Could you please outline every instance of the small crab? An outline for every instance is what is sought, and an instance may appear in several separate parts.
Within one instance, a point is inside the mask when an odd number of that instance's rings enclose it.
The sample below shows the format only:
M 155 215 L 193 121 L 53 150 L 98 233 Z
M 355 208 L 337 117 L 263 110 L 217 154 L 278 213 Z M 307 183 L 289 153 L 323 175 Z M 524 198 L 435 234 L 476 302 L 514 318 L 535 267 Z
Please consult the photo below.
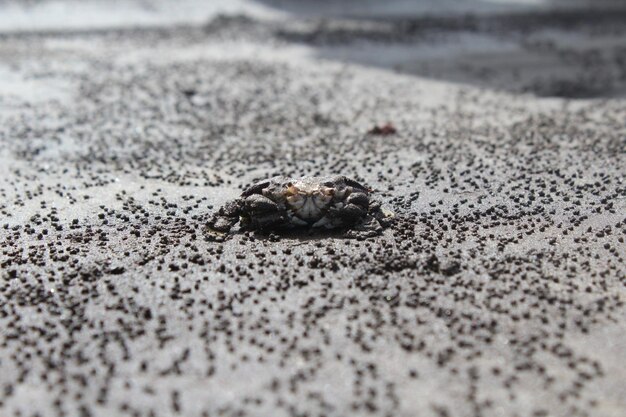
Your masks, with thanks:
M 370 198 L 370 190 L 356 181 L 343 176 L 290 178 L 282 176 L 278 176 L 257 183 L 244 190 L 239 198 L 224 205 L 209 221 L 209 226 L 214 230 L 220 232 L 228 232 L 239 220 L 244 228 L 260 230 L 271 230 L 303 227 L 333 229 L 349 229 L 370 234 L 378 234 L 392 215 L 390 211 L 383 209 L 380 204 Z

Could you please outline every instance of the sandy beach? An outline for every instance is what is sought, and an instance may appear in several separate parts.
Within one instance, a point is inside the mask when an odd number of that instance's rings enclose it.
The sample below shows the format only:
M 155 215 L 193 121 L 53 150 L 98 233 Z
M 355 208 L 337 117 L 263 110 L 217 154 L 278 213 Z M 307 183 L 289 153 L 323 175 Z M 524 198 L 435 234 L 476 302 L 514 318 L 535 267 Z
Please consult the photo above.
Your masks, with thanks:
M 255 416 L 620 417 L 626 415 L 626 245 L 626 6 L 620 2 L 408 1 L 373 2 L 233 1 L 78 2 L 70 1 L 0 2 L 0 417 L 53 416 Z M 395 213 L 394 223 L 379 236 L 349 240 L 339 232 L 267 234 L 238 230 L 220 237 L 206 228 L 210 215 L 254 181 L 277 175 L 297 176 L 343 174 L 370 186 L 374 197 Z M 375 131 L 388 123 L 396 132 Z

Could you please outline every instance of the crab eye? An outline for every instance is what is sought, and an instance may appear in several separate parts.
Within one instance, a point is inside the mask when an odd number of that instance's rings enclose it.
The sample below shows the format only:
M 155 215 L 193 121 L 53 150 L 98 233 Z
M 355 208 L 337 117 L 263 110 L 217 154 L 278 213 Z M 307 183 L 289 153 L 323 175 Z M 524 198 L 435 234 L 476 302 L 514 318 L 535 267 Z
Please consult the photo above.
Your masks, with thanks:
M 299 191 L 292 183 L 289 183 L 288 187 L 285 192 L 287 196 L 292 196 L 298 194 L 298 190 Z

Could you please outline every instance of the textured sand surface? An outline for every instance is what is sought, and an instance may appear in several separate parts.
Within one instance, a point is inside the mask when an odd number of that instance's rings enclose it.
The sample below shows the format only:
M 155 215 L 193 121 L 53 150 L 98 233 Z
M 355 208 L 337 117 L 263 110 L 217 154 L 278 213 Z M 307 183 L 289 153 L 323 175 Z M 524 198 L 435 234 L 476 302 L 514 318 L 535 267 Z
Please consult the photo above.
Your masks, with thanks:
M 292 17 L 267 20 L 250 15 L 217 16 L 205 25 L 17 33 L 0 35 L 0 416 L 529 416 L 626 416 L 626 245 L 626 102 L 623 95 L 626 76 L 623 15 L 594 10 L 596 18 L 584 20 L 579 13 L 521 14 L 502 19 L 457 17 L 386 19 Z M 218 239 L 204 228 L 210 213 L 253 181 L 274 175 L 334 174 L 352 176 L 372 187 L 377 198 L 397 212 L 396 222 L 381 236 L 358 241 L 337 234 L 261 235 L 243 231 Z M 395 135 L 368 134 L 374 125 L 394 124 Z M 517 57 L 522 69 L 516 74 L 506 57 Z M 492 73 L 471 71 L 481 65 Z

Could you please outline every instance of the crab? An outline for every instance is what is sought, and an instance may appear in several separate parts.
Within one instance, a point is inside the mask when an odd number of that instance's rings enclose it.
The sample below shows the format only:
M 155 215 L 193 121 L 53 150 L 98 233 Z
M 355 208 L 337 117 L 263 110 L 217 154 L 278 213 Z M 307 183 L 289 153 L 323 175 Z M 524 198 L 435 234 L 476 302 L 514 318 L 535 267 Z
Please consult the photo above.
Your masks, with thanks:
M 352 179 L 340 175 L 327 177 L 303 177 L 297 179 L 279 176 L 258 182 L 244 190 L 239 198 L 224 205 L 209 221 L 209 227 L 217 232 L 228 233 L 239 220 L 242 228 L 262 231 L 299 228 L 346 229 L 371 235 L 381 233 L 383 226 L 387 225 L 392 215 L 390 211 L 382 208 L 380 204 L 370 198 L 371 190 Z

